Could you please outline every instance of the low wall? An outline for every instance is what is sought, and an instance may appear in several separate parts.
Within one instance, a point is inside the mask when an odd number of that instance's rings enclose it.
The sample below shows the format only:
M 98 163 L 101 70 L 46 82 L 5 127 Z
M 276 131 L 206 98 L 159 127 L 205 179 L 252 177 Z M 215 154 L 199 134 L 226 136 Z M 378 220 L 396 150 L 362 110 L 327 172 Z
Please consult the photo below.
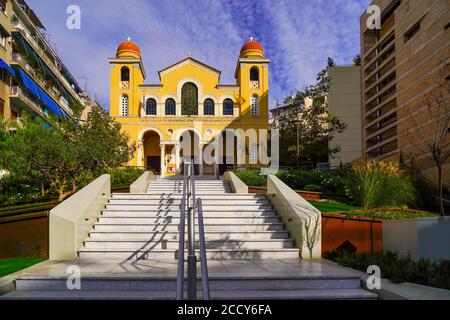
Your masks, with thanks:
M 130 193 L 145 193 L 148 186 L 149 182 L 156 179 L 156 177 L 153 172 L 149 171 L 145 171 L 134 183 L 130 185 Z
M 105 174 L 95 180 L 50 211 L 49 222 L 49 260 L 72 260 L 76 258 L 78 249 L 82 246 L 83 242 L 103 209 L 111 196 L 111 182 L 110 175 Z
M 321 258 L 321 240 L 322 228 L 321 213 L 308 202 L 274 175 L 269 175 L 267 182 L 267 191 L 269 199 L 289 232 L 291 237 L 295 240 L 297 246 L 300 250 L 301 257 L 305 259 L 312 258 Z
M 249 190 L 248 186 L 232 172 L 228 171 L 224 173 L 223 178 L 224 180 L 229 182 L 233 193 L 244 194 L 248 194 L 248 190 Z
M 422 218 L 394 221 L 383 221 L 383 247 L 385 251 L 390 251 L 397 252 L 402 255 L 410 255 L 412 259 L 417 260 L 422 258 L 434 260 L 436 261 L 442 259 L 450 260 L 450 217 L 432 217 L 428 218 Z

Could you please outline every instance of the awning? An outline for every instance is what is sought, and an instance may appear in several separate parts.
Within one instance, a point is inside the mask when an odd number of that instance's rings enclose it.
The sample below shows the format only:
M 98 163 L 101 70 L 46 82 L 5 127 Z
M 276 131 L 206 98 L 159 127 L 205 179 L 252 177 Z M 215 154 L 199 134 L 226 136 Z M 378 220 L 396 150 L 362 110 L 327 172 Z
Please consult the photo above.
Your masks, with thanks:
M 43 90 L 38 87 L 38 90 L 40 94 L 42 102 L 54 113 L 58 116 L 62 116 L 62 113 L 59 107 Z
M 34 97 L 38 99 L 54 113 L 58 116 L 60 116 L 63 114 L 60 109 L 58 105 L 52 100 L 52 98 L 41 89 L 21 68 L 18 68 L 19 73 L 22 80 L 23 84 Z
M 8 71 L 11 75 L 15 76 L 15 72 L 5 61 L 0 58 L 0 69 L 4 69 Z

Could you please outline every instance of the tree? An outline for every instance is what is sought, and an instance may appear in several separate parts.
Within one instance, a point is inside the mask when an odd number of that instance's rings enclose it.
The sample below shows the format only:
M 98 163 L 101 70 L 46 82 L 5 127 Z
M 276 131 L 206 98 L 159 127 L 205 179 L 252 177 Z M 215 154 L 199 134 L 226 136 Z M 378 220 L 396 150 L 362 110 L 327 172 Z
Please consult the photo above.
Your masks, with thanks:
M 445 165 L 450 158 L 450 139 L 449 135 L 450 125 L 450 63 L 445 63 L 439 71 L 437 79 L 430 79 L 435 85 L 423 95 L 422 101 L 419 107 L 419 111 L 412 109 L 409 113 L 409 121 L 412 128 L 410 137 L 412 143 L 416 149 L 417 154 L 425 154 L 436 165 L 438 177 L 438 184 L 439 206 L 441 215 L 445 216 L 443 201 L 443 176 Z
M 3 134 L 3 138 L 0 142 L 0 169 L 7 171 L 11 175 L 17 177 L 30 177 L 40 182 L 42 196 L 45 192 L 44 188 L 46 184 L 53 190 L 57 192 L 61 201 L 76 192 L 86 174 L 96 176 L 105 170 L 123 165 L 131 159 L 135 150 L 134 143 L 130 144 L 127 136 L 120 132 L 121 126 L 110 118 L 109 114 L 101 108 L 94 108 L 90 113 L 85 124 L 81 124 L 72 118 L 59 118 L 33 119 L 26 114 L 22 115 L 21 120 L 16 125 L 15 134 Z
M 318 73 L 315 85 L 310 86 L 303 91 L 297 91 L 296 95 L 290 99 L 290 103 L 302 106 L 299 111 L 294 110 L 280 118 L 277 126 L 280 131 L 280 135 L 282 138 L 280 142 L 280 158 L 287 165 L 299 165 L 300 163 L 312 165 L 322 161 L 327 161 L 329 157 L 340 151 L 340 146 L 329 149 L 329 142 L 333 139 L 335 134 L 343 132 L 346 127 L 337 117 L 329 115 L 326 111 L 328 103 L 326 98 L 329 90 L 328 68 L 336 65 L 331 58 L 328 58 L 326 67 Z M 304 105 L 305 98 L 312 99 L 312 105 L 307 107 Z M 297 154 L 293 158 L 292 154 Z

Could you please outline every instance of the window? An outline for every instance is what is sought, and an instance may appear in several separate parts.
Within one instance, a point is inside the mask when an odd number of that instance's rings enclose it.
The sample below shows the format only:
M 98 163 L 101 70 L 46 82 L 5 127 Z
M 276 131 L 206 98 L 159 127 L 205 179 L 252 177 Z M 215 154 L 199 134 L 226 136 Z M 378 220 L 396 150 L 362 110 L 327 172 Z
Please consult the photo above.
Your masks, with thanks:
M 2 30 L 0 28 L 0 45 L 5 48 L 6 48 L 7 37 L 6 33 Z
M 204 115 L 214 115 L 215 113 L 214 106 L 214 102 L 213 100 L 208 98 L 204 102 Z
M 256 67 L 252 67 L 250 70 L 250 81 L 259 81 L 259 69 Z
M 0 0 L 0 11 L 6 14 L 7 2 L 7 0 Z
M 129 100 L 127 95 L 122 95 L 121 98 L 121 116 L 128 116 L 128 112 Z
M 176 115 L 176 104 L 174 99 L 170 98 L 166 100 L 165 105 L 165 114 L 168 115 Z
M 223 115 L 233 116 L 233 101 L 230 99 L 225 99 L 223 103 Z
M 409 41 L 411 39 L 418 33 L 419 33 L 421 29 L 420 22 L 419 22 L 413 26 L 409 31 L 405 33 L 405 43 Z
M 155 99 L 151 98 L 146 101 L 146 115 L 156 115 L 157 113 L 157 104 Z
M 128 82 L 130 79 L 130 72 L 129 68 L 124 66 L 124 67 L 121 68 L 121 81 L 124 82 Z
M 198 115 L 198 91 L 197 86 L 193 83 L 190 83 L 190 82 L 183 85 L 181 93 L 181 114 L 184 115 Z
M 259 115 L 259 106 L 258 97 L 255 95 L 251 97 L 251 115 L 254 116 L 254 117 Z

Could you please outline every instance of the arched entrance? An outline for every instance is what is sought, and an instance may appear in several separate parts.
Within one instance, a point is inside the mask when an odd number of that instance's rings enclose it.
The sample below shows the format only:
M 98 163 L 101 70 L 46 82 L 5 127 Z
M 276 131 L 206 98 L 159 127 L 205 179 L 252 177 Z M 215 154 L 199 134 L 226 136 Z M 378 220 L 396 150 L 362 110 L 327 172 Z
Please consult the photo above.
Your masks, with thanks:
M 142 140 L 143 146 L 143 154 L 144 166 L 146 170 L 151 171 L 156 174 L 161 174 L 161 161 L 160 136 L 156 131 L 150 130 L 144 133 Z

